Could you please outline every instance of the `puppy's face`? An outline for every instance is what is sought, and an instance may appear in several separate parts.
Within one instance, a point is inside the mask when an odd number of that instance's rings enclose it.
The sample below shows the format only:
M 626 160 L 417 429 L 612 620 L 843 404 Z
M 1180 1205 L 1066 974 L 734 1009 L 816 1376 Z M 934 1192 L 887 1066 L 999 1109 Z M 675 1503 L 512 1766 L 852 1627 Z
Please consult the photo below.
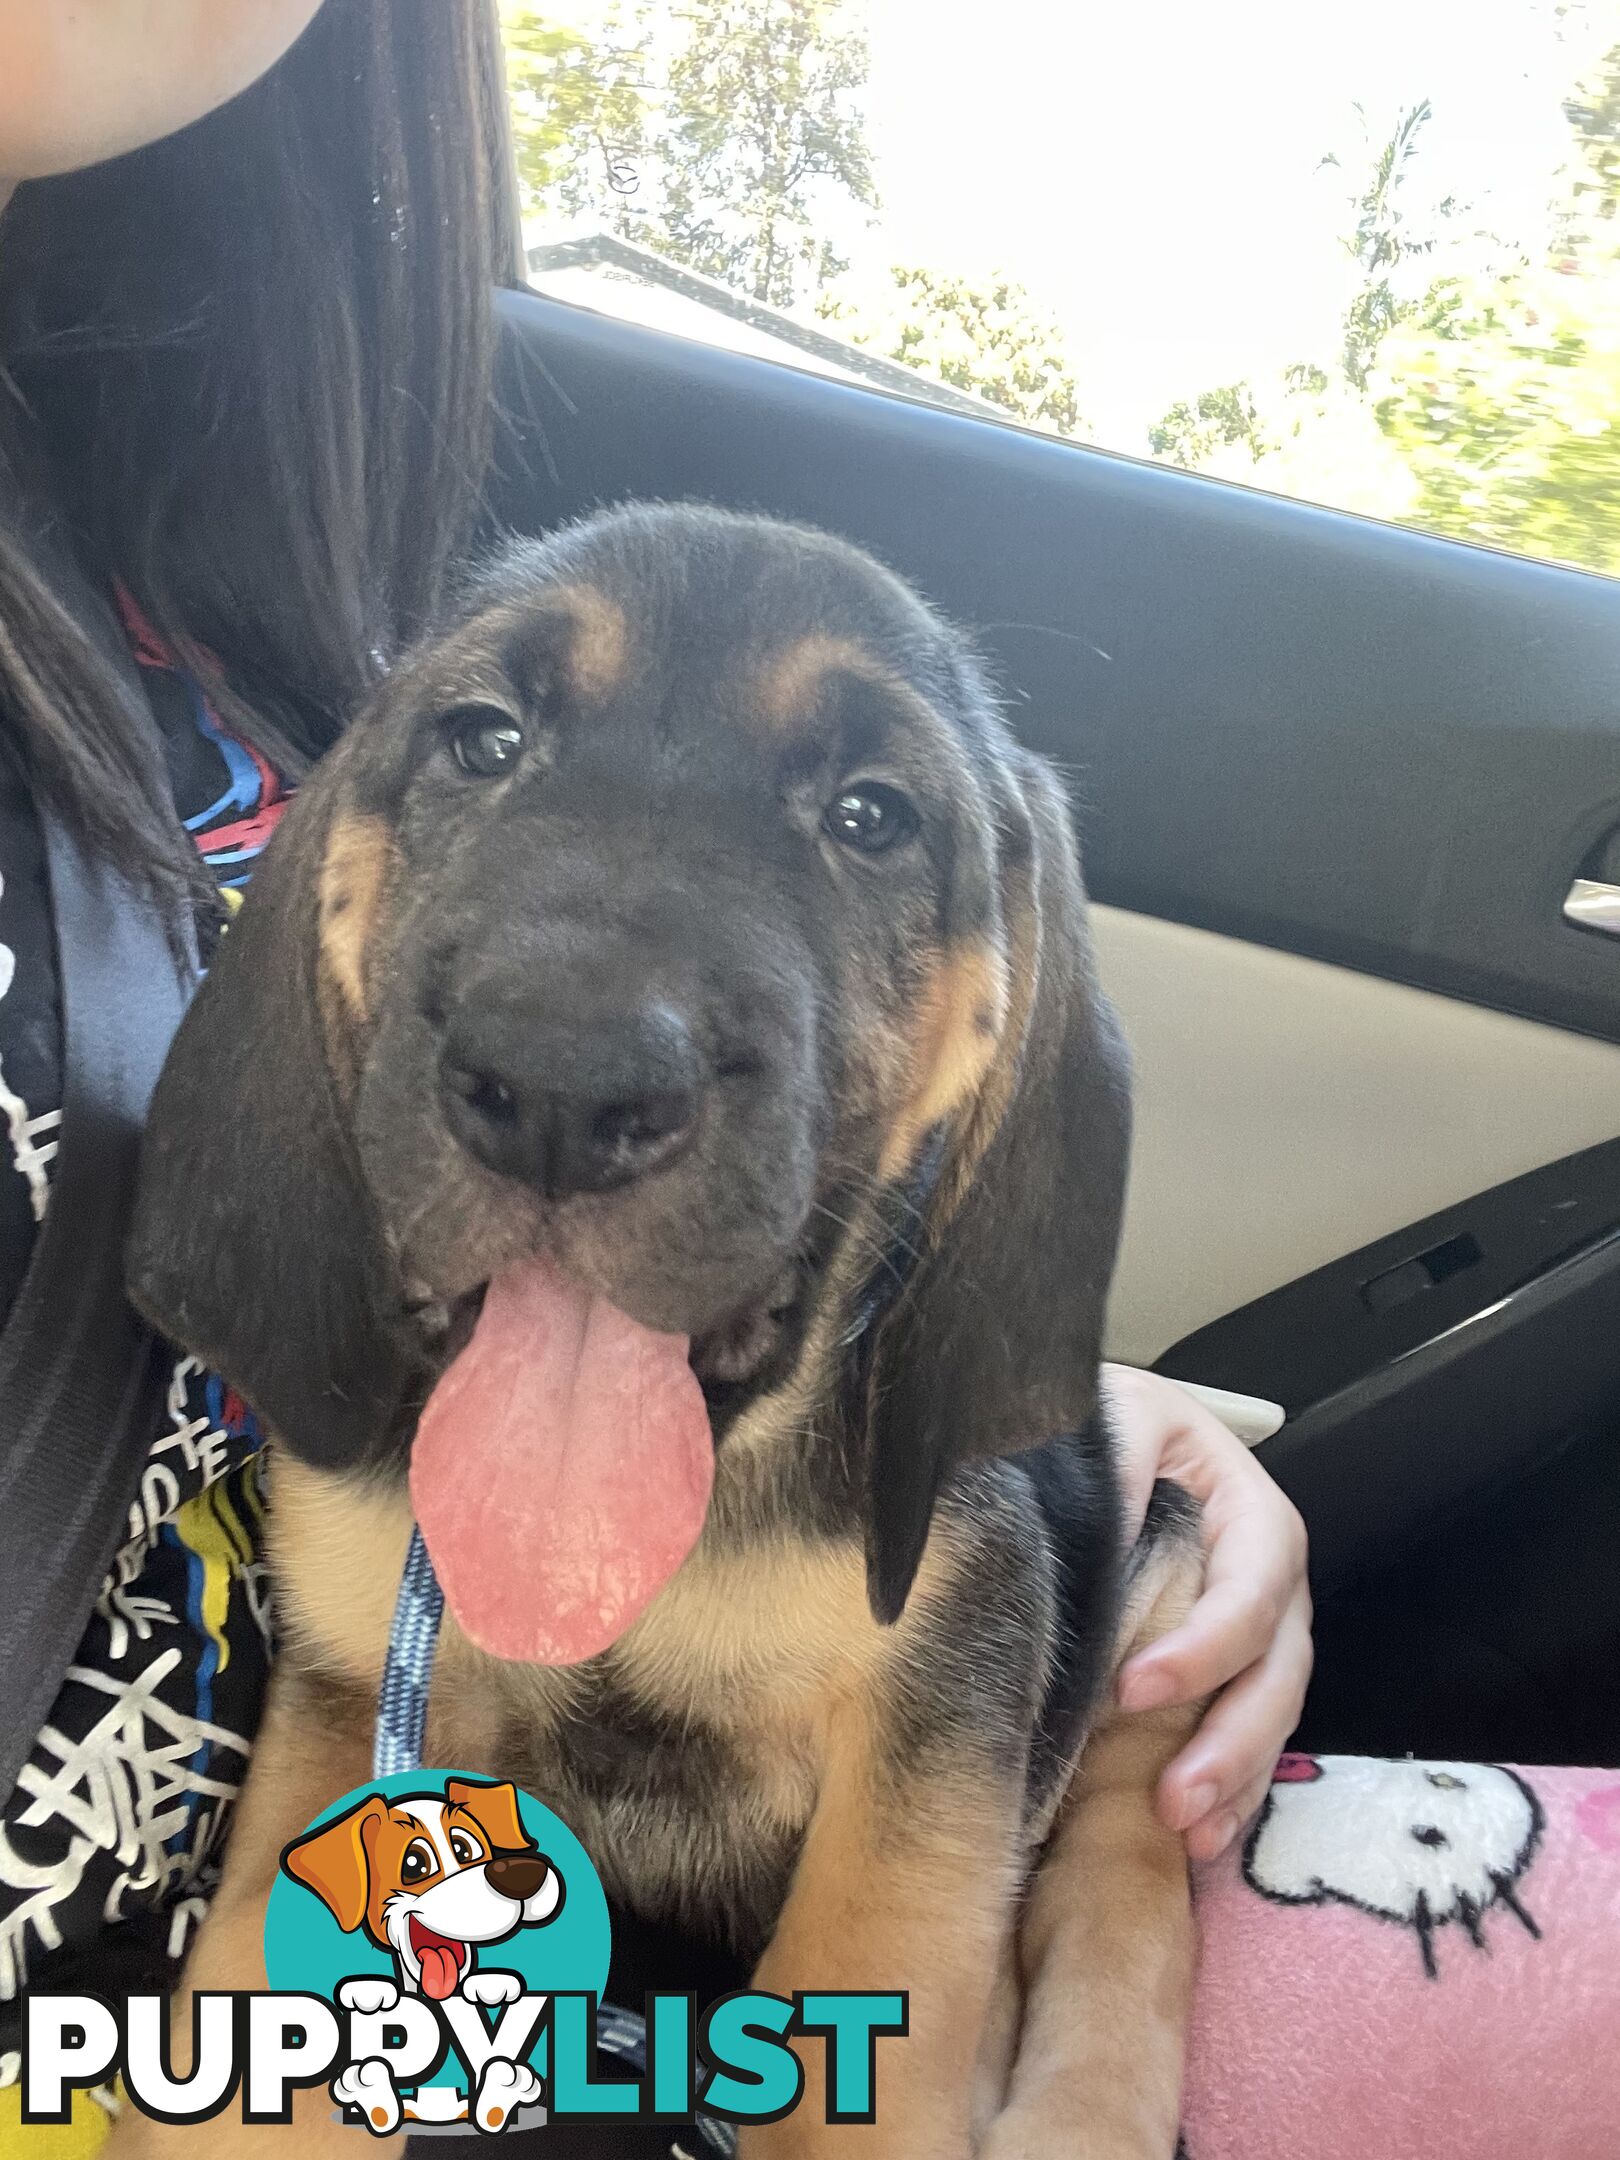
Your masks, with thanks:
M 504 1940 L 520 1926 L 544 1924 L 562 1909 L 562 1882 L 522 1825 L 511 1784 L 484 1786 L 452 1779 L 443 1795 L 369 1796 L 346 1814 L 290 1844 L 282 1858 L 287 1873 L 321 1898 L 345 1932 L 362 1930 L 377 1946 L 393 1950 L 407 1983 L 437 2000 L 453 1994 L 474 1964 L 478 1945 Z
M 402 669 L 343 753 L 343 798 L 328 826 L 320 873 L 327 1016 L 360 1168 L 412 1301 L 452 1338 L 493 1274 L 536 1252 L 646 1326 L 694 1338 L 693 1363 L 718 1408 L 783 1369 L 801 1338 L 828 1253 L 876 1183 L 905 1173 L 926 1134 L 972 1100 L 995 1057 L 1008 1019 L 1010 956 L 997 881 L 997 814 L 986 702 L 955 641 L 896 580 L 837 543 L 744 522 L 646 512 L 605 521 L 503 563 L 457 630 Z
M 799 529 L 689 507 L 617 511 L 503 558 L 445 633 L 405 662 L 299 796 L 179 1036 L 153 1103 L 131 1249 L 131 1293 L 156 1325 L 231 1378 L 291 1448 L 332 1468 L 403 1459 L 435 1382 L 465 1343 L 498 1340 L 514 1283 L 540 1283 L 689 1346 L 716 1433 L 792 1371 L 830 1397 L 835 1346 L 861 1336 L 871 1282 L 902 1245 L 915 1257 L 903 1292 L 838 1385 L 838 1415 L 864 1446 L 867 1561 L 875 1611 L 899 1611 L 948 1462 L 1074 1429 L 1090 1415 L 1123 1187 L 1128 1119 L 1122 1050 L 1090 973 L 1079 872 L 1065 803 L 1050 771 L 1014 744 L 962 642 L 915 595 L 854 548 Z M 548 1419 L 568 1395 L 566 1360 L 550 1359 Z

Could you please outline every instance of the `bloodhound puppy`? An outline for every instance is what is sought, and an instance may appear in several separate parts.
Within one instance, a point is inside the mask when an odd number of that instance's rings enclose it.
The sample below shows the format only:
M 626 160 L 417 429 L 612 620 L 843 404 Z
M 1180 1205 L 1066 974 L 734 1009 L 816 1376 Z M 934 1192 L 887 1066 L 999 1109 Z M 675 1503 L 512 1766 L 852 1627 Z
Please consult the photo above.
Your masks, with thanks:
M 881 2051 L 877 2122 L 829 2130 L 815 2101 L 743 2141 L 753 2156 L 865 2151 L 876 2160 L 1171 2160 L 1192 1944 L 1185 1865 L 1151 1798 L 1194 1713 L 1114 1714 L 1109 1679 L 1124 1654 L 1181 1618 L 1199 1585 L 1197 1523 L 1166 1487 L 1129 1556 L 1098 1394 L 1099 1346 L 1127 1167 L 1127 1060 L 1092 969 L 1071 819 L 1050 769 L 1015 744 L 963 639 L 867 555 L 819 533 L 696 507 L 628 507 L 503 554 L 472 583 L 456 620 L 406 658 L 296 800 L 180 1034 L 152 1114 L 130 1274 L 142 1310 L 242 1391 L 273 1432 L 273 1562 L 285 1649 L 215 1912 L 202 1928 L 191 1988 L 254 1984 L 264 1901 L 282 1849 L 323 1805 L 364 1780 L 391 1614 L 414 1519 L 420 1522 L 450 1601 L 430 1711 L 427 1758 L 531 1790 L 571 1823 L 622 1906 L 719 1937 L 752 1959 L 763 1988 L 908 1990 L 910 2032 Z M 209 2151 L 272 2136 L 212 2124 Z M 301 2151 L 323 2150 L 325 2104 L 303 2126 Z

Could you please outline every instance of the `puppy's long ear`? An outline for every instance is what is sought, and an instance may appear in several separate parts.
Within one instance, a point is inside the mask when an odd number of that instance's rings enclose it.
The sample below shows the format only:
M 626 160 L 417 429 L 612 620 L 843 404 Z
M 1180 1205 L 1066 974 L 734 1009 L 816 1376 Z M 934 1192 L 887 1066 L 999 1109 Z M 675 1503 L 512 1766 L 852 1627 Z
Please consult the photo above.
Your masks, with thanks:
M 397 1418 L 409 1378 L 398 1287 L 353 1161 L 334 1064 L 355 1015 L 365 940 L 376 913 L 388 858 L 385 828 L 348 807 L 339 772 L 324 768 L 293 806 L 255 871 L 250 901 L 228 931 L 171 1051 L 150 1111 L 128 1256 L 130 1296 L 156 1327 L 227 1378 L 282 1441 L 305 1460 L 334 1468 L 362 1460 L 381 1445 Z
M 328 1907 L 343 1932 L 354 1932 L 366 1917 L 370 1890 L 370 1857 L 368 1834 L 386 1815 L 386 1802 L 372 1794 L 329 1824 L 292 1842 L 282 1853 L 282 1867 L 290 1877 L 312 1891 Z
M 976 1086 L 949 1111 L 944 1168 L 921 1261 L 876 1350 L 868 1431 L 867 1557 L 869 1600 L 880 1623 L 899 1618 L 921 1559 L 939 1486 L 953 1463 L 1012 1450 L 1080 1429 L 1094 1413 L 1106 1298 L 1118 1240 L 1129 1145 L 1128 1059 L 1116 1022 L 1095 981 L 1086 927 L 1084 894 L 1066 802 L 1046 765 L 1008 749 L 998 785 L 998 865 L 1007 997 L 1001 1040 Z M 966 1046 L 935 1040 L 934 1058 L 975 1069 Z M 983 1006 L 959 999 L 958 1029 L 983 1025 Z

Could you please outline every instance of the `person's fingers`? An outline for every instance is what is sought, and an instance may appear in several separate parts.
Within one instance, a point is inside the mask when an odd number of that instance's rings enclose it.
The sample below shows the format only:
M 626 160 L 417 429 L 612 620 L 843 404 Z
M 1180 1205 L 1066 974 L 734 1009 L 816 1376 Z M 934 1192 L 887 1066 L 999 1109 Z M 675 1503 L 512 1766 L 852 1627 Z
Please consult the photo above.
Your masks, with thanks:
M 1185 1835 L 1190 1857 L 1207 1859 L 1225 1847 L 1263 1800 L 1278 1755 L 1299 1720 L 1312 1663 L 1306 1534 L 1298 1512 L 1246 1449 L 1195 1400 L 1159 1376 L 1110 1367 L 1104 1375 L 1120 1436 L 1127 1519 L 1135 1533 L 1155 1477 L 1173 1479 L 1199 1499 L 1207 1561 L 1204 1589 L 1184 1623 L 1127 1661 L 1118 1680 L 1118 1699 L 1127 1711 L 1210 1699 L 1204 1722 L 1161 1780 L 1156 1802 L 1162 1819 Z
M 1306 1570 L 1306 1537 L 1299 1513 L 1246 1449 L 1202 1406 L 1160 1376 L 1105 1367 L 1105 1383 L 1123 1439 L 1121 1466 L 1130 1518 L 1135 1523 L 1155 1476 L 1173 1478 L 1200 1500 L 1208 1560 L 1204 1592 L 1184 1625 L 1129 1661 L 1120 1676 L 1120 1699 L 1126 1708 L 1144 1708 L 1209 1696 L 1262 1656 Z
M 1221 1808 L 1204 1817 L 1186 1832 L 1184 1841 L 1189 1859 L 1195 1862 L 1208 1862 L 1218 1858 L 1243 1831 L 1262 1806 L 1270 1786 L 1270 1771 L 1265 1776 L 1251 1781 L 1228 1807 Z
M 1121 1673 L 1118 1698 L 1127 1710 L 1196 1700 L 1211 1695 L 1264 1656 L 1291 1605 L 1304 1589 L 1305 1547 L 1303 1527 L 1287 1499 L 1265 1479 L 1256 1504 L 1241 1505 L 1235 1512 L 1219 1510 L 1211 1503 L 1206 1515 L 1209 1555 L 1205 1589 L 1186 1621 L 1128 1661 Z
M 1159 1787 L 1159 1810 L 1167 1826 L 1186 1831 L 1213 1814 L 1233 1810 L 1250 1791 L 1268 1781 L 1280 1752 L 1298 1723 L 1313 1663 L 1308 1592 L 1301 1583 L 1265 1653 L 1219 1695 L 1191 1741 L 1165 1772 Z
M 1208 1697 L 1263 1658 L 1280 1624 L 1277 1590 L 1236 1580 L 1212 1585 L 1199 1600 L 1185 1623 L 1130 1659 L 1120 1674 L 1119 1699 L 1125 1710 L 1139 1710 L 1195 1701 Z

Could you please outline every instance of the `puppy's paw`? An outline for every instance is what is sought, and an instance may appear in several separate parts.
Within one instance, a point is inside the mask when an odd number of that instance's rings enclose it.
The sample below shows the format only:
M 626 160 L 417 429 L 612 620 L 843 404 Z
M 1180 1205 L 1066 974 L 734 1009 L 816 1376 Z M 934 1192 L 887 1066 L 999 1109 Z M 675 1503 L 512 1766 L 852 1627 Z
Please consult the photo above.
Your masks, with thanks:
M 397 2131 L 401 2122 L 401 2106 L 390 2070 L 383 2058 L 372 2058 L 351 2064 L 341 2071 L 331 2087 L 332 2098 L 338 2105 L 357 2108 L 373 2136 L 386 2137 Z
M 399 1989 L 392 1979 L 380 1977 L 361 1977 L 342 1981 L 337 1992 L 338 2008 L 359 2014 L 385 2014 L 397 2008 L 401 1999 Z
M 524 1982 L 519 1974 L 497 1970 L 475 1971 L 469 1973 L 460 1985 L 459 1992 L 464 1999 L 479 2006 L 498 2007 L 517 2001 L 524 1991 Z
M 497 2131 L 503 2128 L 518 2109 L 537 2101 L 541 2093 L 541 2083 L 535 2072 L 527 2065 L 496 2056 L 487 2063 L 479 2079 L 473 2112 L 478 2127 L 486 2131 Z

